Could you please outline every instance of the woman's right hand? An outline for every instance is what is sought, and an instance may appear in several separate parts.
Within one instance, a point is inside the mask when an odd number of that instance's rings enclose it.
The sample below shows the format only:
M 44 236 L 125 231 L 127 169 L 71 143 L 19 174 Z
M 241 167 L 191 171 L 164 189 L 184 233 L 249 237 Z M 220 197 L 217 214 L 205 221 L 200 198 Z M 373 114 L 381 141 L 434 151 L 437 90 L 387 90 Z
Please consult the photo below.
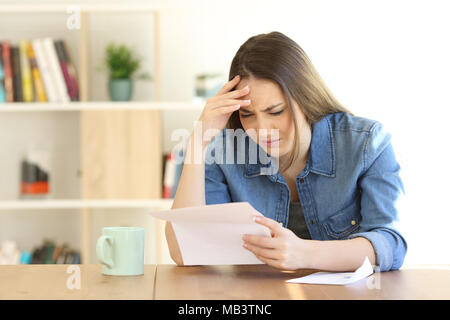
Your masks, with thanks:
M 249 100 L 239 99 L 239 98 L 248 94 L 250 90 L 248 86 L 245 87 L 239 90 L 231 91 L 241 80 L 239 75 L 238 75 L 223 86 L 216 96 L 209 98 L 200 116 L 199 120 L 202 126 L 202 131 L 203 143 L 206 144 L 211 140 L 216 133 L 224 129 L 232 113 L 240 108 L 240 106 L 248 106 L 252 102 Z M 213 135 L 207 133 L 209 129 L 211 134 L 216 131 Z

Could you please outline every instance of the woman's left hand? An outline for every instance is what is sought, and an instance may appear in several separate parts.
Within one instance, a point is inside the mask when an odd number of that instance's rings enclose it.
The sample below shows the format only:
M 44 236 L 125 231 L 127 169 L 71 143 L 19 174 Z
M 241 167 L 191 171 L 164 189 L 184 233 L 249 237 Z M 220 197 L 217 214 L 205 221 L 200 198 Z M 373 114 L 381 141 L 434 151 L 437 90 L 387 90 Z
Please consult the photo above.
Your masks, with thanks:
M 295 270 L 301 268 L 308 268 L 309 263 L 309 251 L 308 240 L 305 240 L 298 237 L 290 230 L 285 228 L 276 221 L 272 219 L 264 217 L 255 217 L 255 222 L 267 227 L 270 229 L 272 237 L 251 235 L 245 234 L 242 239 L 244 240 L 243 247 L 250 251 L 261 261 L 275 268 L 286 270 Z

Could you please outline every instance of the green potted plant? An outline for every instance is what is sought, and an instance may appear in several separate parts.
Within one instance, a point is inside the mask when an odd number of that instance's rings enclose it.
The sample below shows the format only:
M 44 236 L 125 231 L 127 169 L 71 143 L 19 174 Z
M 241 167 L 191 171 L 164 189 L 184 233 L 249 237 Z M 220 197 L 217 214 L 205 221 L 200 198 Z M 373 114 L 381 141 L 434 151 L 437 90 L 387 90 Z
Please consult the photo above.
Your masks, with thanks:
M 109 72 L 109 93 L 111 101 L 130 101 L 133 91 L 133 80 L 140 79 L 152 79 L 146 72 L 139 75 L 135 75 L 136 71 L 139 70 L 141 63 L 141 59 L 135 56 L 132 50 L 128 47 L 124 45 L 117 45 L 111 42 L 106 48 L 106 57 L 105 61 Z

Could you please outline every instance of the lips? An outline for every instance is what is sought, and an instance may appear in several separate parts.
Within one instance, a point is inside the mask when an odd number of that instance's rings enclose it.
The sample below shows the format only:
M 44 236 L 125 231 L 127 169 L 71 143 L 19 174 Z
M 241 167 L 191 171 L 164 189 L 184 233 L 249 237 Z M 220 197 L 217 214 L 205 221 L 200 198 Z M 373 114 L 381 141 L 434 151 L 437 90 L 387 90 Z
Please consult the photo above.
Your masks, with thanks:
M 275 140 L 269 140 L 261 142 L 264 143 L 262 144 L 270 145 L 278 143 L 280 140 L 281 139 L 277 139 Z

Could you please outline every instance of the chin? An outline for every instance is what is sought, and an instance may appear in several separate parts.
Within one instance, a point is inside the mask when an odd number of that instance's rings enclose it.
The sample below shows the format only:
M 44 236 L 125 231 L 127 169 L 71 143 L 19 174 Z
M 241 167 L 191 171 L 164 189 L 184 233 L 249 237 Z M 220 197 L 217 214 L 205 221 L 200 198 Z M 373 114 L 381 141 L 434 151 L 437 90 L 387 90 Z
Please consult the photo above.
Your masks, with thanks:
M 269 149 L 264 149 L 266 153 L 272 157 L 280 157 L 286 154 L 288 154 L 282 149 L 275 149 L 267 148 Z

